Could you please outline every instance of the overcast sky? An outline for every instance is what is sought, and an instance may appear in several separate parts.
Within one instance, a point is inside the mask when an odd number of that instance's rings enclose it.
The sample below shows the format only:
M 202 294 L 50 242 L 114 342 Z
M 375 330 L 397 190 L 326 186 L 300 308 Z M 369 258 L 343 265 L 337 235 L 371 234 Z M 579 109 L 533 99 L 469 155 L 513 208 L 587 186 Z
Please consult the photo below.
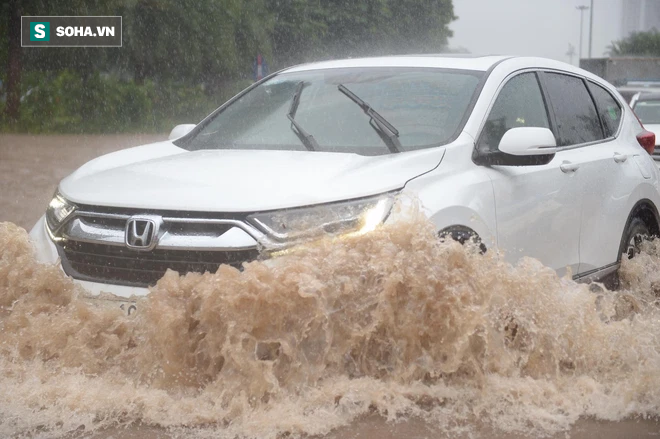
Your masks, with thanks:
M 460 17 L 450 25 L 455 35 L 450 41 L 450 47 L 454 48 L 463 47 L 476 54 L 530 55 L 547 57 L 568 62 L 567 52 L 571 43 L 577 53 L 579 49 L 580 13 L 576 6 L 590 4 L 590 0 L 453 0 L 455 15 Z M 594 0 L 593 57 L 602 57 L 611 41 L 621 39 L 621 0 Z M 589 11 L 584 12 L 583 57 L 587 57 L 588 51 Z M 577 65 L 577 55 L 573 58 L 573 63 Z

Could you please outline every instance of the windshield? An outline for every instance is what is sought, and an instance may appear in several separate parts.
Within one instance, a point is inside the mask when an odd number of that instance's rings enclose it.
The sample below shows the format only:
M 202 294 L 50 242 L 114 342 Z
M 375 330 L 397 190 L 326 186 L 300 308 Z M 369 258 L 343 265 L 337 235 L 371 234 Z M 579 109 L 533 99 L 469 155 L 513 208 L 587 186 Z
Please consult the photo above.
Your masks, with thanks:
M 647 101 L 638 101 L 635 105 L 633 109 L 636 114 L 643 124 L 660 124 L 660 100 L 651 100 Z
M 294 121 L 318 142 L 317 151 L 355 153 L 365 155 L 389 154 L 391 150 L 378 131 L 373 128 L 374 121 L 360 106 L 340 91 L 341 84 L 365 102 L 396 129 L 401 152 L 414 150 L 448 143 L 457 135 L 484 72 L 432 69 L 386 68 L 351 68 L 308 71 L 277 75 L 252 89 L 211 118 L 195 136 L 177 144 L 189 150 L 205 149 L 239 149 L 308 150 L 296 133 L 288 116 L 297 87 L 304 83 Z

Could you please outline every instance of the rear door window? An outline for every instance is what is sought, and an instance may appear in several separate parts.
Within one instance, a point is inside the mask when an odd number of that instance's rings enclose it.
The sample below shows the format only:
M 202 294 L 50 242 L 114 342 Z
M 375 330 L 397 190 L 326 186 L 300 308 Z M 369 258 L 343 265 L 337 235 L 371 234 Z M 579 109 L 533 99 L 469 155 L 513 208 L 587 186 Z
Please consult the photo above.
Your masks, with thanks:
M 569 146 L 602 140 L 604 136 L 600 121 L 593 101 L 582 79 L 574 76 L 555 73 L 543 73 L 543 80 L 555 115 L 557 143 L 558 146 Z
M 617 132 L 621 123 L 622 117 L 622 109 L 617 100 L 604 88 L 592 82 L 588 82 L 588 86 L 594 100 L 605 131 L 605 138 L 613 137 Z

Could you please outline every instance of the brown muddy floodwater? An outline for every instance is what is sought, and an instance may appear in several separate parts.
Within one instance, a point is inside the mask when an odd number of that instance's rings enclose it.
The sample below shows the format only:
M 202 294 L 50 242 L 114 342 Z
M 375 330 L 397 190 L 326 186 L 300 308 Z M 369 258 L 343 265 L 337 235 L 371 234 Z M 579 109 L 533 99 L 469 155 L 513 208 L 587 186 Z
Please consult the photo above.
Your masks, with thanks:
M 401 212 L 402 220 L 362 237 L 323 242 L 278 259 L 276 264 L 252 262 L 242 272 L 226 266 L 211 275 L 167 273 L 148 297 L 138 300 L 139 313 L 127 316 L 115 307 L 104 307 L 88 300 L 58 268 L 35 263 L 26 231 L 43 211 L 58 179 L 95 155 L 152 139 L 123 137 L 54 137 L 0 136 L 0 397 L 0 437 L 190 438 L 283 437 L 366 438 L 529 438 L 533 437 L 630 438 L 660 436 L 660 269 L 660 243 L 649 244 L 642 255 L 624 264 L 622 290 L 614 293 L 596 286 L 578 285 L 529 258 L 512 267 L 492 251 L 482 256 L 455 243 L 437 243 L 431 225 L 415 211 Z

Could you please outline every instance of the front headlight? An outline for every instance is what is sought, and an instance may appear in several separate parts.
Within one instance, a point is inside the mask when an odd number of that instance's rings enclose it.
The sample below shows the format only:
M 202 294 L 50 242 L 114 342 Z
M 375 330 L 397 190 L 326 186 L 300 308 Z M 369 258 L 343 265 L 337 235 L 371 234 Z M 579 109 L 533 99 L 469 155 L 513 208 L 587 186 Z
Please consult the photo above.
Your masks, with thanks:
M 270 240 L 276 241 L 279 245 L 305 241 L 326 235 L 363 234 L 373 230 L 386 219 L 390 212 L 394 202 L 394 194 L 387 193 L 379 196 L 337 203 L 333 203 L 314 206 L 254 214 L 248 217 L 249 221 L 267 235 Z
M 61 226 L 65 219 L 71 215 L 75 210 L 76 206 L 67 200 L 58 192 L 57 190 L 48 206 L 46 213 L 46 220 L 49 228 L 53 233 Z

